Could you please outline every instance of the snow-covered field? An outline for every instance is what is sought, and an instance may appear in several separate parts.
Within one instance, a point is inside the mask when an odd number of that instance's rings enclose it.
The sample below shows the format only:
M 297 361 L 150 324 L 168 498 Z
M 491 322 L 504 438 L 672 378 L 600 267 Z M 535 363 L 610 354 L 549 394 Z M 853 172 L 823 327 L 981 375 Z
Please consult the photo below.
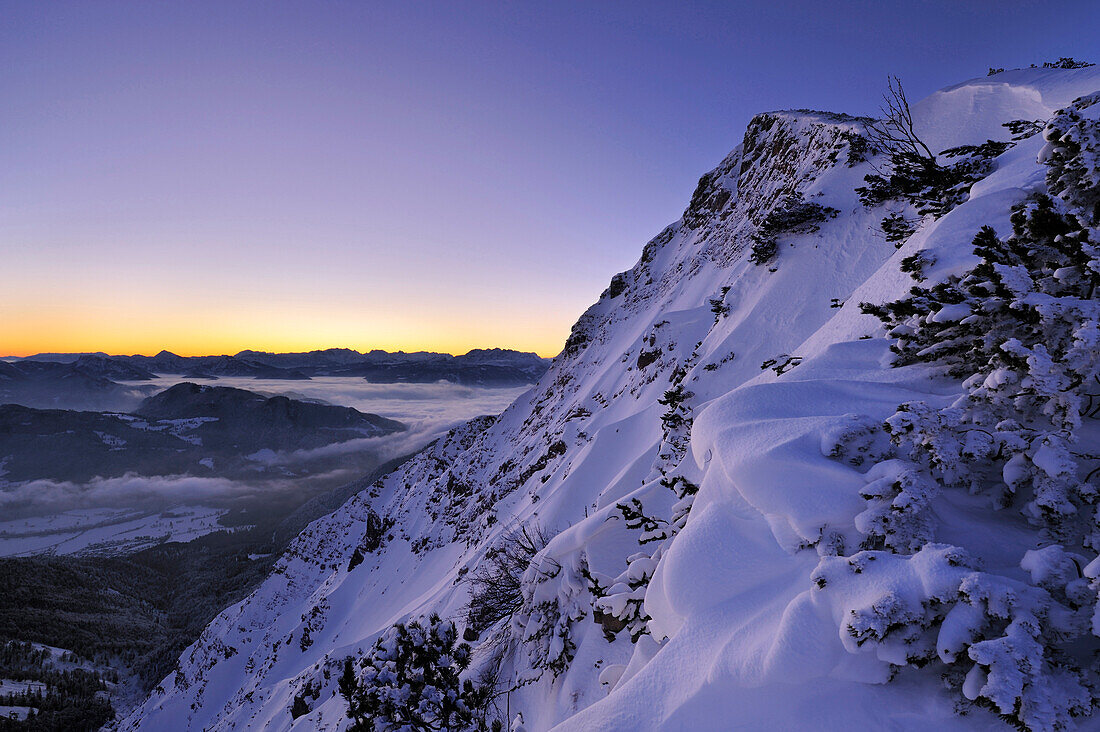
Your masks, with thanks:
M 46 684 L 42 682 L 22 680 L 4 679 L 0 678 L 0 696 L 11 694 L 16 694 L 42 692 L 46 692 Z
M 1100 92 L 1100 69 L 1009 71 L 946 88 L 913 107 L 916 129 L 936 149 L 995 140 L 984 150 L 953 189 L 867 203 L 854 190 L 886 163 L 865 145 L 868 120 L 805 110 L 758 115 L 738 148 L 702 180 L 685 215 L 647 245 L 637 266 L 619 276 L 580 320 L 549 372 L 496 420 L 473 420 L 303 531 L 262 586 L 213 621 L 156 692 L 121 724 L 125 730 L 344 729 L 351 723 L 338 684 L 347 656 L 363 660 L 351 673 L 400 699 L 411 693 L 369 670 L 395 647 L 374 645 L 393 626 L 437 613 L 474 640 L 470 679 L 492 670 L 499 695 L 494 715 L 525 730 L 930 729 L 1095 728 L 1095 611 L 1100 584 L 1094 514 L 1098 430 L 1074 425 L 1094 408 L 1075 388 L 1100 376 L 1093 286 L 1081 303 L 1047 291 L 1100 275 L 1100 256 L 1091 246 L 1100 236 L 1088 208 L 1100 200 L 1100 105 L 1087 98 L 1061 115 L 1063 131 L 1044 125 L 1080 97 Z M 1015 364 L 951 377 L 929 359 L 895 367 L 891 347 L 903 339 L 991 322 L 949 354 L 962 360 L 988 334 L 995 364 L 1013 355 Z M 549 537 L 520 567 L 508 608 L 471 606 L 479 571 L 521 526 Z M 982 290 L 994 279 L 1012 307 L 951 294 L 926 313 L 911 302 L 892 338 L 859 304 L 893 302 L 954 276 Z M 1050 261 L 1019 268 L 999 262 L 978 271 L 974 240 L 986 225 L 987 253 L 1049 251 Z M 1019 311 L 1072 330 L 1043 344 L 1010 318 Z M 795 197 L 818 215 L 813 226 L 779 228 Z M 883 229 L 890 215 L 911 221 L 896 248 Z M 751 262 L 772 223 L 776 256 Z M 1055 224 L 1041 218 L 1043 193 L 1057 195 Z M 940 210 L 919 215 L 914 199 L 934 195 Z M 1064 251 L 1078 252 L 1076 264 L 1055 265 Z M 1062 414 L 1065 428 L 1038 433 Z M 1041 409 L 1028 406 L 1035 392 L 1046 396 Z M 1005 122 L 1025 131 L 1013 141 Z
M 16 706 L 10 706 L 0 705 L 0 717 L 16 720 L 25 720 L 34 711 L 34 707 Z
M 112 555 L 133 552 L 168 541 L 184 542 L 215 531 L 226 530 L 217 520 L 227 511 L 201 506 L 181 506 L 165 511 L 150 512 L 128 509 L 100 509 L 74 510 L 48 516 L 0 521 L 0 556 L 26 556 L 40 554 L 71 555 Z

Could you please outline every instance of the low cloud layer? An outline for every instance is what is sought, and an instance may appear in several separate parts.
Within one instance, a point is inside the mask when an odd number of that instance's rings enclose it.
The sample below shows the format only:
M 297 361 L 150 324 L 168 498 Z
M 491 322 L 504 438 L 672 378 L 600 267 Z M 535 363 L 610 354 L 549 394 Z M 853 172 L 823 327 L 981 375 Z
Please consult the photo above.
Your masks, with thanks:
M 255 491 L 255 487 L 245 483 L 217 477 L 199 477 L 187 475 L 147 476 L 129 474 L 116 478 L 96 478 L 86 483 L 75 483 L 67 481 L 36 480 L 8 487 L 0 493 L 0 514 L 11 517 L 54 510 L 58 511 L 79 508 L 120 507 L 143 507 L 151 503 L 175 502 L 184 503 L 201 503 L 212 500 L 243 496 Z
M 378 437 L 361 438 L 327 445 L 317 448 L 285 452 L 264 450 L 247 457 L 255 462 L 267 466 L 305 464 L 320 460 L 338 458 L 342 456 L 370 453 L 381 463 L 414 452 L 439 437 L 457 423 L 450 420 L 426 420 L 412 426 L 406 431 Z
M 8 520 L 78 509 L 109 508 L 130 508 L 146 510 L 156 510 L 175 505 L 223 505 L 227 502 L 251 498 L 270 498 L 275 494 L 306 492 L 319 485 L 345 483 L 357 477 L 357 471 L 337 468 L 302 478 L 287 478 L 252 481 L 241 481 L 224 478 L 187 475 L 147 476 L 129 473 L 116 478 L 97 478 L 85 483 L 41 479 L 9 486 L 0 492 L 0 515 Z
M 91 508 L 135 508 L 152 510 L 173 505 L 224 505 L 231 502 L 296 493 L 315 494 L 358 478 L 390 459 L 416 451 L 460 423 L 479 415 L 499 413 L 526 389 L 477 388 L 446 383 L 426 384 L 373 384 L 357 379 L 329 377 L 306 382 L 228 378 L 206 383 L 246 389 L 269 395 L 280 394 L 299 399 L 315 400 L 351 407 L 400 421 L 409 429 L 380 437 L 363 438 L 307 450 L 288 452 L 261 451 L 249 457 L 258 470 L 255 480 L 235 480 L 220 476 L 130 474 L 112 478 L 97 478 L 85 483 L 39 479 L 0 487 L 0 517 L 17 518 Z M 153 394 L 184 379 L 161 378 L 146 387 Z
M 193 380 L 197 383 L 238 388 L 268 395 L 282 395 L 297 399 L 314 400 L 353 408 L 410 424 L 434 422 L 451 426 L 483 414 L 498 414 L 528 388 L 495 388 L 466 386 L 443 382 L 424 384 L 375 384 L 359 378 L 343 377 L 316 377 L 307 381 L 294 381 L 237 377 L 224 377 L 213 381 Z M 174 376 L 158 378 L 145 386 L 152 394 L 188 379 Z

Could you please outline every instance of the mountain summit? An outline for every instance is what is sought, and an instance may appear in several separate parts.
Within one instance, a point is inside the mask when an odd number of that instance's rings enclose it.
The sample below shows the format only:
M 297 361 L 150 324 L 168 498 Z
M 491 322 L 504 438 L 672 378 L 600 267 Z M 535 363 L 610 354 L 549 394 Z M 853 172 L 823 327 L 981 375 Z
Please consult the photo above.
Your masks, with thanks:
M 215 619 L 156 691 L 121 725 L 125 729 L 344 729 L 355 720 L 430 717 L 454 728 L 479 729 L 480 714 L 526 730 L 769 729 L 819 728 L 1064 729 L 1091 713 L 1096 700 L 1094 615 L 1100 581 L 1095 386 L 1100 368 L 1097 298 L 1100 294 L 1100 70 L 1054 68 L 1004 72 L 944 89 L 910 108 L 899 94 L 894 142 L 880 121 L 823 112 L 785 111 L 755 116 L 738 147 L 701 180 L 682 218 L 661 232 L 580 318 L 550 370 L 499 417 L 467 422 L 302 532 L 261 587 Z

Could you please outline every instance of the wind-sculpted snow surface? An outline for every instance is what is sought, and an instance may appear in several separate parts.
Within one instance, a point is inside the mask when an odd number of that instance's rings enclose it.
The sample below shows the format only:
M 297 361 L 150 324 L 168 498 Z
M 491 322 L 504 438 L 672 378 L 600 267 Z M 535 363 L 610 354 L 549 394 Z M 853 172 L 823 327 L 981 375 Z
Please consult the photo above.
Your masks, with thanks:
M 1081 103 L 1043 133 L 1012 137 L 1004 122 L 1035 131 L 1076 99 L 1100 90 L 1096 69 L 1011 71 L 946 89 L 914 107 L 918 132 L 940 149 L 994 140 L 1015 143 L 971 170 L 977 180 L 923 219 L 902 198 L 866 207 L 854 190 L 889 161 L 865 137 L 869 120 L 815 112 L 779 112 L 754 118 L 741 146 L 702 180 L 684 216 L 647 245 L 637 266 L 619 275 L 580 320 L 547 375 L 500 416 L 462 426 L 301 534 L 268 581 L 213 622 L 157 691 L 121 725 L 126 729 L 346 729 L 345 671 L 362 680 L 364 659 L 388 628 L 435 614 L 455 623 L 474 649 L 468 677 L 494 682 L 501 693 L 487 715 L 531 730 L 876 728 L 1055 729 L 1092 723 L 1096 562 L 1076 523 L 1037 524 L 1025 480 L 1007 471 L 1015 496 L 995 473 L 1015 450 L 1038 486 L 1063 481 L 1079 521 L 1091 516 L 1089 484 L 1099 442 L 1088 413 L 1056 444 L 1049 435 L 1029 446 L 1045 412 L 1022 412 L 1014 425 L 992 404 L 1002 423 L 985 427 L 980 393 L 932 357 L 900 363 L 878 319 L 860 309 L 906 299 L 918 275 L 925 287 L 981 269 L 972 242 L 985 225 L 1008 238 L 1014 208 L 1049 192 L 1061 216 L 1077 211 L 1075 242 L 1100 239 L 1082 204 L 1096 199 L 1094 126 L 1100 106 Z M 484 564 L 515 573 L 492 585 L 500 601 L 487 620 L 470 610 L 469 595 L 485 588 Z M 837 212 L 808 226 L 778 226 L 792 200 Z M 881 220 L 890 214 L 916 218 L 914 232 L 894 245 L 882 233 Z M 775 254 L 762 266 L 749 261 L 753 238 L 767 223 Z M 1050 276 L 1069 285 L 1100 269 L 1085 257 Z M 958 443 L 967 483 L 935 461 Z M 952 301 L 932 305 L 928 323 L 967 317 Z M 530 559 L 485 564 L 488 552 Z M 549 542 L 516 543 L 522 529 Z M 944 332 L 916 324 L 919 338 Z M 1027 375 L 1041 392 L 1041 368 Z

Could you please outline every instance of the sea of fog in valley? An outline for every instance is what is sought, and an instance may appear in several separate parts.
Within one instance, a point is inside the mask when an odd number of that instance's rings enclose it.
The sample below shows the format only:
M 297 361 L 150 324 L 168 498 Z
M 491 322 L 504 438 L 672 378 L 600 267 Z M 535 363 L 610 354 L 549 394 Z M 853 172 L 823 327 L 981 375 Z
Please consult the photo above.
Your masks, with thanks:
M 156 380 L 124 383 L 136 393 L 134 409 L 141 399 L 184 382 L 242 389 L 269 397 L 279 395 L 302 401 L 343 406 L 401 422 L 408 429 L 378 436 L 367 436 L 304 449 L 281 450 L 261 449 L 243 456 L 230 470 L 222 457 L 203 458 L 196 469 L 181 473 L 144 462 L 138 470 L 80 480 L 41 477 L 12 481 L 4 468 L 7 455 L 0 458 L 0 556 L 24 556 L 34 554 L 123 554 L 168 541 L 187 541 L 212 531 L 261 525 L 292 512 L 299 505 L 370 474 L 386 462 L 420 449 L 455 425 L 479 415 L 499 413 L 528 388 L 495 388 L 459 385 L 448 382 L 377 384 L 358 378 L 324 377 L 295 381 L 226 376 L 215 380 L 190 379 L 179 376 L 159 376 Z
M 267 395 L 282 395 L 301 400 L 316 400 L 357 409 L 362 412 L 373 413 L 406 423 L 412 428 L 419 424 L 425 429 L 444 429 L 479 415 L 499 413 L 529 387 L 505 388 L 466 386 L 443 381 L 432 383 L 400 383 L 378 384 L 357 378 L 316 376 L 308 380 L 294 381 L 245 377 L 222 377 L 212 381 L 192 379 L 171 375 L 144 382 L 123 382 L 150 394 L 184 381 L 237 388 Z

